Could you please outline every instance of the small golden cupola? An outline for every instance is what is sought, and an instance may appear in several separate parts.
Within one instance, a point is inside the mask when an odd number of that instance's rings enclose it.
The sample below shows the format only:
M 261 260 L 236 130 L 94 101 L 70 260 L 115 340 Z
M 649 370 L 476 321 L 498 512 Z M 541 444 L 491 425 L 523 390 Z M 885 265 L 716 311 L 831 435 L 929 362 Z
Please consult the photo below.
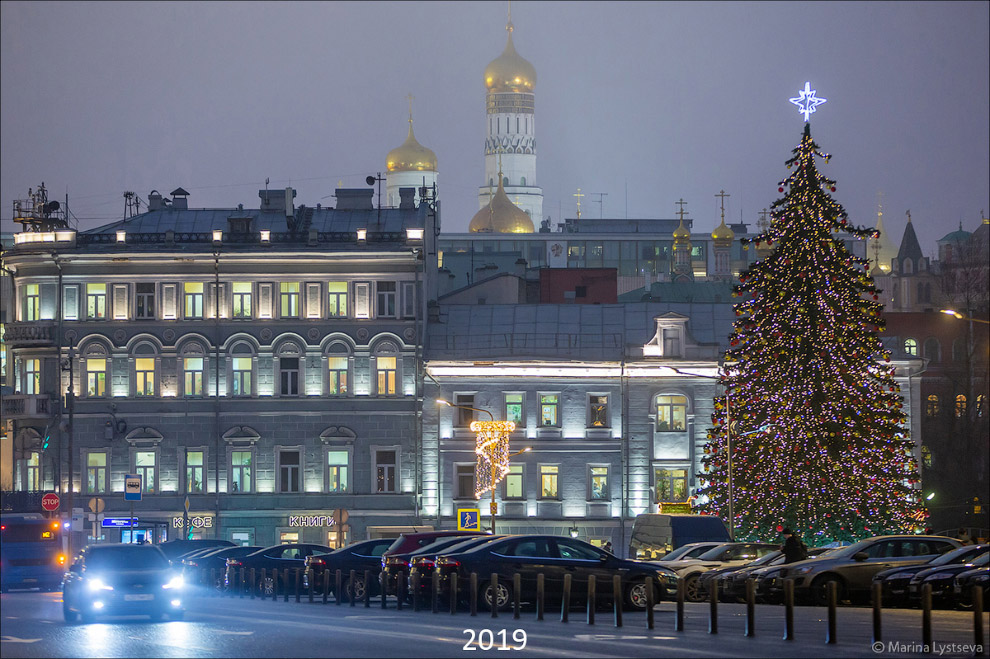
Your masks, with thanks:
M 488 205 L 480 209 L 474 216 L 469 225 L 469 232 L 512 233 L 535 233 L 534 224 L 530 216 L 511 201 L 504 190 L 502 173 L 500 170 L 498 188 Z
M 683 216 L 680 220 L 679 226 L 674 230 L 673 235 L 675 245 L 682 245 L 690 242 L 690 233 L 683 224 Z
M 735 236 L 734 231 L 724 223 L 724 218 L 723 216 L 721 223 L 711 234 L 716 247 L 722 248 L 729 247 L 733 241 Z
M 387 172 L 420 171 L 436 172 L 438 168 L 436 155 L 432 150 L 420 144 L 416 139 L 414 135 L 411 116 L 410 115 L 407 139 L 403 144 L 393 149 L 387 155 L 386 166 Z

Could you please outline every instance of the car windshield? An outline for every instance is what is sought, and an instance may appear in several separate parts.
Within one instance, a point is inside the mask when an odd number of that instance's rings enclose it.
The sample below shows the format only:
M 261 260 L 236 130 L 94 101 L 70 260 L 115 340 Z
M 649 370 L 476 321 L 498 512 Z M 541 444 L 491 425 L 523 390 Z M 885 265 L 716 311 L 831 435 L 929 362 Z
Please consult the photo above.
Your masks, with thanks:
M 659 561 L 671 561 L 680 559 L 700 549 L 705 552 L 712 547 L 704 545 L 700 547 L 692 543 L 678 548 L 668 553 L 659 559 Z
M 700 555 L 697 559 L 704 560 L 720 560 L 722 552 L 733 543 L 729 543 L 727 544 L 719 545 Z
M 150 547 L 145 548 L 121 546 L 119 547 L 102 547 L 88 553 L 85 561 L 87 568 L 96 569 L 161 569 L 169 567 L 168 561 L 158 549 Z
M 990 564 L 990 553 L 985 552 L 978 557 L 970 561 L 969 561 L 972 565 L 979 566 L 984 566 Z
M 986 554 L 987 549 L 980 550 L 971 546 L 965 546 L 945 553 L 931 561 L 930 565 L 934 566 L 950 564 L 960 562 L 972 562 L 974 557 L 980 556 L 982 554 Z
M 769 564 L 773 561 L 778 558 L 782 555 L 781 551 L 777 550 L 769 553 L 755 560 L 748 565 L 753 566 L 760 566 Z

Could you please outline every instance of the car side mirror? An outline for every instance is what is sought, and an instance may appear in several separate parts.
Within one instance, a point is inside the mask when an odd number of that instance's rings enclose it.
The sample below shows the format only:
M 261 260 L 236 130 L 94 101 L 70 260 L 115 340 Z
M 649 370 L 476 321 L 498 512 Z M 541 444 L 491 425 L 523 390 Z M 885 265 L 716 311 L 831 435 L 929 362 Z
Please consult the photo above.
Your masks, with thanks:
M 69 572 L 75 574 L 81 574 L 81 565 L 78 563 L 74 563 L 69 567 Z
M 863 561 L 869 558 L 869 554 L 861 551 L 854 554 L 852 558 L 857 561 Z
M 608 557 L 609 558 L 607 554 L 600 554 L 599 557 L 600 562 L 604 563 L 608 561 Z

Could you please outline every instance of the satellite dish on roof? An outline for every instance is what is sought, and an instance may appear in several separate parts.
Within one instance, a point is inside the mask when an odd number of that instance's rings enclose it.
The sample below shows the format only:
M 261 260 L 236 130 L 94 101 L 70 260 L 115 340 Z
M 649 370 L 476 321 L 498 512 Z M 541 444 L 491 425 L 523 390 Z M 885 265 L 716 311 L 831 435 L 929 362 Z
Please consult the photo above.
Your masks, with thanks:
M 366 177 L 366 183 L 370 186 L 374 186 L 376 181 L 375 177 L 370 175 Z
M 44 211 L 47 215 L 60 209 L 60 203 L 56 200 L 52 200 L 44 205 Z

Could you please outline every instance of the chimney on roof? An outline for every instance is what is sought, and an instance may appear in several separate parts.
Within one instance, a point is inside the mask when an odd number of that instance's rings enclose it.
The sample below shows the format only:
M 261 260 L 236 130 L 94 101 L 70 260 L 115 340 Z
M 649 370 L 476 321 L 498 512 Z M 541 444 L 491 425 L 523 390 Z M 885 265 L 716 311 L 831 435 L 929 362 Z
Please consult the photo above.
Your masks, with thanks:
M 338 188 L 335 192 L 335 196 L 337 200 L 336 210 L 373 210 L 373 198 L 374 190 L 369 188 L 350 189 Z
M 176 209 L 188 209 L 188 200 L 189 192 L 180 187 L 170 193 L 172 196 L 172 207 Z
M 156 190 L 152 190 L 148 195 L 148 212 L 153 211 L 160 210 L 163 206 L 163 198 L 161 194 Z
M 414 201 L 416 192 L 415 188 L 409 187 L 399 187 L 399 209 L 411 209 L 415 207 Z

